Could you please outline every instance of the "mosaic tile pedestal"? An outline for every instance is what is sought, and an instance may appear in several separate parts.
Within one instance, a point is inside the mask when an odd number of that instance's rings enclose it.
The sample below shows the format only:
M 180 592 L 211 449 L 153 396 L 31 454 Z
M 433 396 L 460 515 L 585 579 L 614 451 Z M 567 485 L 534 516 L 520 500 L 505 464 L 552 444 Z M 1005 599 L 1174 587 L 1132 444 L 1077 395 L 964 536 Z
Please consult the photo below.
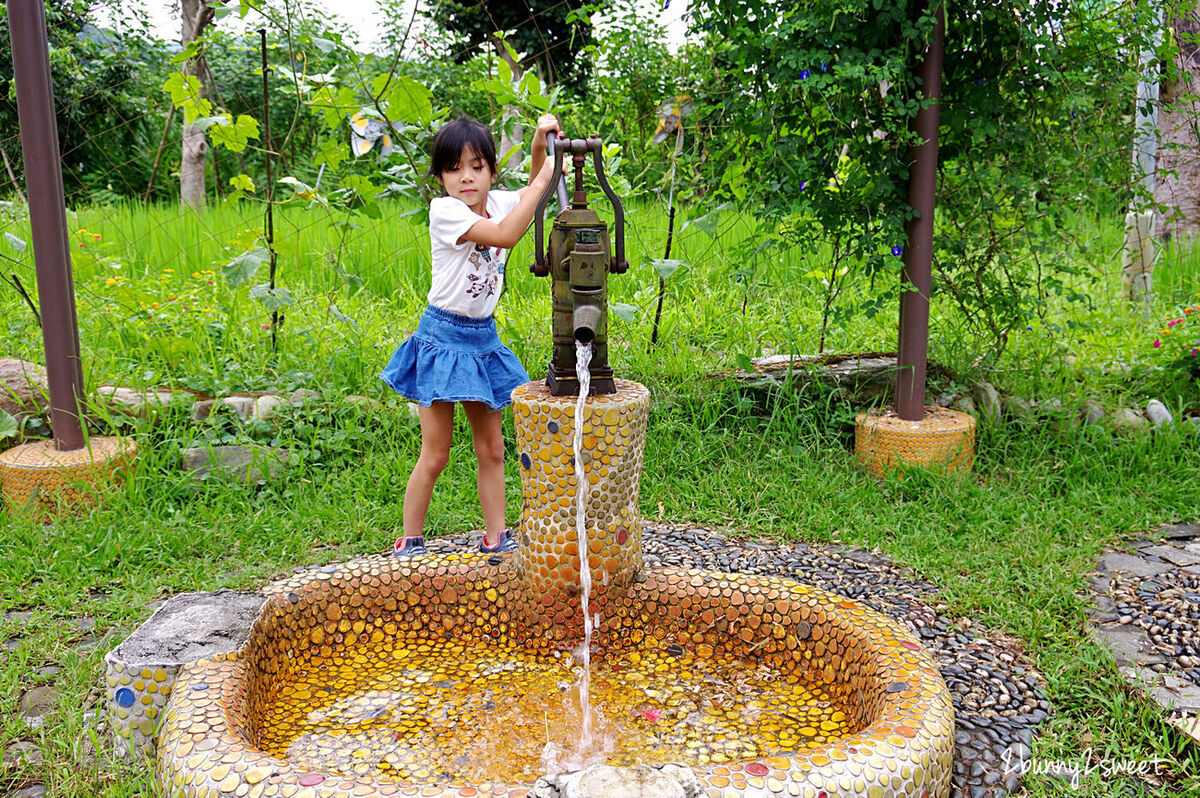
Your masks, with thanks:
M 899 418 L 891 407 L 857 414 L 855 431 L 855 451 L 859 462 L 868 470 L 882 476 L 887 470 L 901 466 L 937 466 L 953 472 L 970 471 L 974 457 L 975 419 L 967 414 L 935 406 L 925 407 L 925 415 L 921 421 L 910 421 Z
M 534 783 L 464 782 L 437 778 L 433 769 L 423 783 L 388 778 L 360 756 L 372 746 L 394 757 L 387 729 L 373 730 L 371 720 L 388 721 L 373 709 L 329 740 L 325 755 L 340 763 L 334 767 L 316 767 L 262 750 L 258 737 L 276 721 L 263 713 L 293 668 L 306 669 L 307 657 L 349 657 L 353 646 L 378 645 L 381 656 L 357 667 L 383 667 L 394 658 L 387 640 L 416 631 L 452 642 L 479 635 L 497 639 L 520 611 L 513 563 L 475 554 L 431 554 L 414 561 L 378 556 L 325 567 L 267 586 L 268 603 L 242 649 L 187 665 L 178 674 L 158 739 L 158 774 L 165 794 L 172 796 L 413 796 L 525 796 Z M 690 765 L 708 798 L 759 796 L 877 795 L 883 798 L 941 798 L 949 793 L 954 751 L 954 712 L 936 663 L 909 632 L 864 605 L 786 580 L 663 567 L 648 570 L 624 592 L 608 591 L 598 611 L 615 622 L 599 627 L 598 650 L 621 646 L 678 657 L 737 652 L 753 667 L 774 667 L 815 680 L 851 714 L 849 733 L 801 750 L 743 760 Z M 314 712 L 329 704 L 360 699 L 334 694 L 325 699 L 314 696 Z M 556 657 L 551 641 L 530 639 L 524 643 Z M 433 690 L 443 689 L 437 675 L 425 677 Z M 443 688 L 451 691 L 455 676 Z
M 30 513 L 37 520 L 48 521 L 59 513 L 78 511 L 94 505 L 100 500 L 101 489 L 120 477 L 136 458 L 137 448 L 132 439 L 113 437 L 91 437 L 84 448 L 68 451 L 57 451 L 52 440 L 38 441 L 21 445 L 0 453 L 0 489 L 10 511 Z
M 626 588 L 637 575 L 642 566 L 641 525 L 638 499 L 650 395 L 645 386 L 618 378 L 615 393 L 590 397 L 583 412 L 581 452 L 575 453 L 576 396 L 553 396 L 543 382 L 529 382 L 512 393 L 523 501 L 518 532 L 520 548 L 514 559 L 526 609 L 519 620 L 530 633 L 549 636 L 570 645 L 582 638 L 582 620 L 579 605 L 581 559 L 577 534 L 579 488 L 575 465 L 577 455 L 583 459 L 585 478 L 584 512 L 588 550 L 586 557 L 595 594 Z

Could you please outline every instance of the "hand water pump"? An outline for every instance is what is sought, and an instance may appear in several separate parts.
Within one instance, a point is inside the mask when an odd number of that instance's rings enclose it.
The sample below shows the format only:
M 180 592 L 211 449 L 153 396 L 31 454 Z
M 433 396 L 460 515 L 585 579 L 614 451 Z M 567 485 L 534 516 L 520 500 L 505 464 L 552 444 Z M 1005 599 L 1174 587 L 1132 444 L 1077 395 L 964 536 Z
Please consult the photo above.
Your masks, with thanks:
M 549 157 L 553 157 L 555 179 L 540 198 L 535 211 L 535 261 L 530 268 L 538 276 L 551 275 L 553 307 L 552 322 L 553 352 L 546 381 L 552 395 L 579 395 L 579 381 L 576 375 L 576 342 L 591 344 L 592 352 L 589 368 L 591 394 L 616 393 L 613 374 L 607 358 L 607 274 L 624 272 L 629 268 L 624 256 L 624 217 L 623 206 L 606 179 L 601 161 L 602 143 L 598 137 L 562 141 L 549 133 Z M 597 181 L 611 203 L 614 214 L 615 255 L 611 253 L 608 226 L 593 209 L 588 208 L 583 182 L 584 163 L 590 151 Z M 543 246 L 545 207 L 557 188 L 560 211 L 554 221 L 547 247 Z M 565 179 L 561 176 L 564 155 L 569 152 L 572 156 L 574 171 L 574 189 L 568 206 Z

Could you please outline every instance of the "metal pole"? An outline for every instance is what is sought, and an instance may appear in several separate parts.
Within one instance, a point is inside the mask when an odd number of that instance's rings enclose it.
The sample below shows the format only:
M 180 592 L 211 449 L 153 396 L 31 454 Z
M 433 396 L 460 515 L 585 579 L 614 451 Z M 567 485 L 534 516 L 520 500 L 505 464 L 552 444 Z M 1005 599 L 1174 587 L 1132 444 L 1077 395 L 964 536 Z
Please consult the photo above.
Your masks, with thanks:
M 65 451 L 83 448 L 84 438 L 79 409 L 83 393 L 82 369 L 69 254 L 69 245 L 58 136 L 55 119 L 44 6 L 41 0 L 8 0 L 8 8 L 20 130 L 47 369 L 55 449 Z
M 920 62 L 921 101 L 934 100 L 919 111 L 911 127 L 921 142 L 910 150 L 909 204 L 919 214 L 908 223 L 904 267 L 902 271 L 903 284 L 913 288 L 902 293 L 900 303 L 896 410 L 901 419 L 920 422 L 924 416 L 933 233 L 937 174 L 939 114 L 945 29 L 944 6 L 940 5 L 941 0 L 931 0 L 939 3 L 935 16 L 933 36 Z
M 267 53 L 267 29 L 259 29 L 260 43 L 262 84 L 264 105 L 263 109 L 264 125 L 264 161 L 266 177 L 265 195 L 266 205 L 265 233 L 269 259 L 269 288 L 273 292 L 276 286 L 277 254 L 274 248 L 274 232 L 273 209 L 274 183 L 272 175 L 272 158 L 273 154 L 269 105 L 269 67 Z M 277 335 L 281 320 L 279 309 L 274 309 L 271 318 L 271 343 L 273 352 L 277 351 Z

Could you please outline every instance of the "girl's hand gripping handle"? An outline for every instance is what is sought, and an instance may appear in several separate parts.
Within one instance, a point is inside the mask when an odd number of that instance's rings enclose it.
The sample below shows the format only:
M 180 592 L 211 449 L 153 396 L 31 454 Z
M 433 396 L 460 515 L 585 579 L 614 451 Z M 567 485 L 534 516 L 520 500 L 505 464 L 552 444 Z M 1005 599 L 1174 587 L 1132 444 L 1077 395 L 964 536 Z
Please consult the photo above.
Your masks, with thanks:
M 567 208 L 567 189 L 562 170 L 565 139 L 560 142 L 554 132 L 547 132 L 548 157 L 553 158 L 552 177 L 545 190 L 539 199 L 534 212 L 535 240 L 535 261 L 530 268 L 537 277 L 549 275 L 550 265 L 545 253 L 544 242 L 544 212 L 552 193 L 557 189 L 560 213 Z

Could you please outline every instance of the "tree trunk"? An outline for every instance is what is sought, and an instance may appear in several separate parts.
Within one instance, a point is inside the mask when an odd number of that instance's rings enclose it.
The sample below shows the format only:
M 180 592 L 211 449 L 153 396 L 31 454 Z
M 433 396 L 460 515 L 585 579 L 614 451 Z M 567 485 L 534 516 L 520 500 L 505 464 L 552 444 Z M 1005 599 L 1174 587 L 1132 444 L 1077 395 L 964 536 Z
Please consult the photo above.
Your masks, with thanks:
M 181 199 L 184 205 L 200 211 L 205 201 L 205 166 L 208 146 L 204 132 L 193 124 L 185 124 L 183 131 L 180 174 Z M 214 10 L 202 0 L 181 0 L 181 43 L 184 48 L 199 38 L 214 16 Z M 200 81 L 200 97 L 207 97 L 204 76 L 204 66 L 202 58 L 192 58 L 183 63 L 182 72 L 185 76 L 194 76 Z
M 501 134 L 497 156 L 499 162 L 504 162 L 505 157 L 510 150 L 514 148 L 521 149 L 523 142 L 524 127 L 518 122 L 512 125 L 512 129 L 510 134 L 510 119 L 519 118 L 519 108 L 507 104 L 502 111 L 501 120 Z M 511 57 L 501 37 L 494 35 L 493 42 L 499 55 L 511 68 L 513 86 L 518 87 L 524 74 L 524 68 L 519 61 Z M 514 165 L 519 165 L 520 157 Z
M 1179 72 L 1177 80 L 1162 83 L 1160 95 L 1159 130 L 1160 141 L 1155 190 L 1155 201 L 1166 208 L 1161 232 L 1168 237 L 1188 237 L 1200 234 L 1200 135 L 1200 44 L 1200 12 L 1193 10 L 1174 19 L 1172 25 L 1179 51 L 1177 65 Z

